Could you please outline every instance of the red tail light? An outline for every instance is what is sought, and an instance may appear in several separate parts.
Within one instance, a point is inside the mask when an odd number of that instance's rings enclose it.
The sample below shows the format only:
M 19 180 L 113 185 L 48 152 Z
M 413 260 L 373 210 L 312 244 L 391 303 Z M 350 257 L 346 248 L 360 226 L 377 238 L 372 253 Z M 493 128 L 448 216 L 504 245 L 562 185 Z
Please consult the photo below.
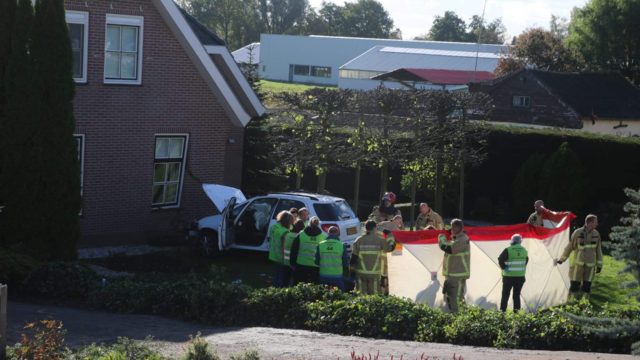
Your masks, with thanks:
M 321 228 L 324 232 L 328 234 L 329 230 L 330 227 L 335 226 L 340 232 L 340 229 L 338 225 L 337 224 L 327 223 L 325 224 L 321 224 Z

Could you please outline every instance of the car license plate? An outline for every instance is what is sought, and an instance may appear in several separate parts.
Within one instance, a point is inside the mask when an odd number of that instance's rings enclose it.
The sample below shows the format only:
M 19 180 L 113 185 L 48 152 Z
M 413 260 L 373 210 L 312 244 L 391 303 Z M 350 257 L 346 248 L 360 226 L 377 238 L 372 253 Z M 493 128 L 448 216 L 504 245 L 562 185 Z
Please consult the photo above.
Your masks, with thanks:
M 357 228 L 355 227 L 349 227 L 351 228 L 347 228 L 347 235 L 353 235 L 357 233 Z

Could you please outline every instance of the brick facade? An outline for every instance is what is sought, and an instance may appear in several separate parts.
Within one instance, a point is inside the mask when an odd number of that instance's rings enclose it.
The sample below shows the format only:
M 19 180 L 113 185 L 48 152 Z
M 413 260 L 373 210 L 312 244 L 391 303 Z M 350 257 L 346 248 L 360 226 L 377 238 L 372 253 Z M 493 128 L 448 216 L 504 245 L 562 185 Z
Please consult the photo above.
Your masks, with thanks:
M 152 239 L 181 236 L 182 226 L 189 221 L 215 212 L 214 207 L 201 189 L 199 181 L 240 186 L 242 162 L 243 129 L 233 124 L 216 97 L 150 0 L 86 1 L 65 1 L 66 9 L 89 12 L 89 27 L 87 84 L 77 84 L 75 101 L 76 133 L 84 135 L 83 213 L 81 218 L 82 238 L 80 246 L 144 242 Z M 106 13 L 144 16 L 144 25 L 142 85 L 107 85 L 103 83 Z M 189 134 L 187 156 L 180 207 L 176 209 L 153 209 L 151 205 L 153 175 L 155 134 Z
M 528 71 L 524 71 L 504 79 L 498 79 L 499 82 L 494 85 L 472 84 L 469 91 L 479 91 L 488 93 L 492 101 L 492 109 L 490 117 L 491 121 L 554 126 L 572 128 L 580 128 L 582 124 L 581 117 L 557 97 L 548 91 L 544 84 Z M 527 107 L 513 107 L 513 96 L 528 96 L 531 104 Z

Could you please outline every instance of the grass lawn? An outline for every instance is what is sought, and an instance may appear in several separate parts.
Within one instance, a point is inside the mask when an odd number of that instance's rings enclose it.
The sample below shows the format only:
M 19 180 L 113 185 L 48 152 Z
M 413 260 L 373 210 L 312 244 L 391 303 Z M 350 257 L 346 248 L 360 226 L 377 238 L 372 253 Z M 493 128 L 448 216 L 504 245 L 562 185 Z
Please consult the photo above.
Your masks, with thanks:
M 608 302 L 610 306 L 623 308 L 640 306 L 637 300 L 628 294 L 633 289 L 622 289 L 620 285 L 632 279 L 632 275 L 628 274 L 620 275 L 619 273 L 624 267 L 624 263 L 616 260 L 609 256 L 604 256 L 603 261 L 603 269 L 601 273 L 596 275 L 595 280 L 592 286 L 591 303 L 598 307 L 601 307 Z
M 336 88 L 334 87 L 318 85 L 312 85 L 293 83 L 280 82 L 274 81 L 264 80 L 260 80 L 260 85 L 262 90 L 266 92 L 274 93 L 285 92 L 302 92 L 314 88 L 319 87 Z

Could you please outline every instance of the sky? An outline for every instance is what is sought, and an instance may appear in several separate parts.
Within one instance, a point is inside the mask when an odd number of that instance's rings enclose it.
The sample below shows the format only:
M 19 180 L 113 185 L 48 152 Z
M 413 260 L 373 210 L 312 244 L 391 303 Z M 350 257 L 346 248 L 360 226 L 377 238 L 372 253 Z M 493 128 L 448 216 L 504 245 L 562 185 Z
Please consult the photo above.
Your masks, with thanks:
M 446 10 L 452 10 L 468 23 L 470 18 L 476 14 L 481 15 L 484 0 L 378 0 L 389 13 L 394 22 L 395 26 L 400 28 L 404 39 L 411 39 L 416 36 L 427 33 L 436 15 L 442 16 Z M 507 30 L 507 40 L 518 35 L 527 28 L 539 26 L 547 28 L 552 14 L 569 19 L 572 8 L 584 6 L 588 0 L 487 0 L 485 18 L 488 22 L 500 16 Z M 323 0 L 309 0 L 310 5 L 318 9 Z M 340 5 L 344 5 L 344 0 L 329 1 Z

